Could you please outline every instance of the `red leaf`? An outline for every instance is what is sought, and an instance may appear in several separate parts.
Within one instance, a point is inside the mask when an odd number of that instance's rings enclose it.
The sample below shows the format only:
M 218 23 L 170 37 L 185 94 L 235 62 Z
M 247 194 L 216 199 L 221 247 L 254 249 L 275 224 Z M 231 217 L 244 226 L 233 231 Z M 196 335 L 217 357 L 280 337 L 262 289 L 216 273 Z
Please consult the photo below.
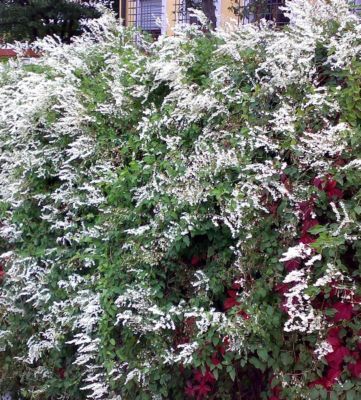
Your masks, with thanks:
M 282 295 L 286 293 L 290 288 L 290 284 L 286 283 L 279 283 L 275 285 L 275 290 L 276 292 L 281 294 Z
M 63 380 L 64 378 L 65 380 L 65 374 L 66 370 L 63 368 L 58 368 L 55 370 L 59 378 Z
M 191 265 L 194 266 L 200 266 L 202 262 L 202 259 L 201 258 L 197 256 L 193 256 L 191 259 Z
M 341 341 L 339 337 L 340 327 L 334 327 L 329 330 L 327 339 L 328 343 L 332 345 L 333 349 L 334 350 L 335 350 L 342 345 Z
M 210 383 L 216 382 L 214 381 L 216 380 L 212 372 L 208 370 L 207 370 L 204 376 L 204 381 Z
M 269 212 L 273 215 L 276 215 L 277 214 L 278 206 L 279 208 L 279 203 L 273 203 L 269 205 L 268 204 L 268 208 Z
M 207 395 L 211 390 L 211 389 L 205 382 L 201 382 L 198 386 L 195 387 L 198 392 L 198 398 L 202 398 L 202 397 Z
M 308 244 L 314 243 L 316 240 L 312 235 L 308 234 L 303 234 L 299 240 L 299 243 Z
M 234 298 L 227 298 L 224 302 L 224 309 L 227 310 L 228 310 L 234 307 L 235 306 L 241 304 Z
M 221 345 L 219 345 L 218 344 L 217 349 L 222 356 L 224 356 L 226 352 L 225 346 Z
M 301 263 L 302 262 L 298 259 L 295 259 L 287 261 L 284 263 L 285 269 L 288 271 L 286 272 L 290 272 L 294 270 L 298 269 Z
M 211 360 L 212 364 L 216 366 L 220 364 L 222 362 L 218 359 L 217 352 L 214 352 L 211 358 Z
M 317 189 L 322 190 L 324 189 L 324 185 L 325 183 L 323 179 L 321 178 L 316 177 L 315 179 L 314 177 L 313 184 Z
M 327 195 L 330 200 L 339 199 L 343 198 L 344 193 L 343 192 L 343 191 L 337 188 L 330 189 L 332 190 L 327 191 Z
M 338 302 L 331 307 L 336 310 L 336 314 L 334 315 L 333 320 L 334 322 L 338 322 L 343 320 L 347 320 L 348 321 L 352 319 L 353 308 L 352 304 L 348 303 Z
M 237 313 L 237 315 L 243 316 L 241 317 L 245 320 L 247 320 L 251 317 L 243 310 L 239 310 Z
M 302 235 L 306 235 L 310 229 L 319 224 L 320 223 L 316 220 L 318 219 L 309 219 L 305 220 L 302 226 Z
M 324 388 L 328 390 L 332 387 L 335 382 L 336 379 L 341 376 L 341 371 L 336 369 L 330 368 L 325 377 L 310 382 L 308 386 L 311 388 L 317 385 L 323 386 Z
M 326 382 L 325 378 L 320 378 L 318 379 L 317 379 L 313 381 L 308 384 L 309 387 L 312 388 L 318 385 L 322 386 L 326 388 Z
M 0 281 L 4 278 L 6 273 L 5 274 L 4 268 L 2 264 L 0 264 Z
M 326 355 L 325 358 L 330 368 L 339 370 L 340 369 L 342 364 L 345 357 L 350 355 L 350 353 L 349 349 L 343 346 L 341 346 L 336 348 L 333 352 Z
M 196 387 L 193 387 L 191 382 L 189 381 L 187 381 L 187 385 L 185 389 L 185 393 L 186 395 L 191 397 L 195 397 L 195 396 L 197 393 L 196 389 L 194 388 Z
M 228 290 L 227 293 L 230 298 L 236 298 L 237 296 L 237 291 L 235 290 Z
M 298 203 L 297 206 L 300 212 L 301 216 L 303 220 L 306 220 L 312 217 L 312 214 L 314 210 L 314 200 L 312 197 L 310 200 L 301 202 Z
M 336 379 L 340 377 L 341 373 L 341 370 L 332 368 L 327 372 L 325 384 L 326 382 L 326 388 L 329 389 L 332 387 L 335 382 Z
M 194 379 L 198 382 L 202 381 L 204 378 L 204 376 L 200 370 L 197 370 L 194 374 Z
M 205 375 L 204 373 L 203 375 L 201 370 L 197 370 L 194 374 L 194 379 L 198 382 L 206 382 L 211 383 L 215 381 L 215 378 L 213 374 L 209 370 L 206 370 Z
M 361 378 L 361 361 L 356 361 L 358 362 L 348 364 L 348 368 L 352 376 L 356 377 L 357 378 Z
M 337 182 L 333 179 L 329 177 L 324 188 L 325 191 L 327 192 L 332 190 L 336 188 Z

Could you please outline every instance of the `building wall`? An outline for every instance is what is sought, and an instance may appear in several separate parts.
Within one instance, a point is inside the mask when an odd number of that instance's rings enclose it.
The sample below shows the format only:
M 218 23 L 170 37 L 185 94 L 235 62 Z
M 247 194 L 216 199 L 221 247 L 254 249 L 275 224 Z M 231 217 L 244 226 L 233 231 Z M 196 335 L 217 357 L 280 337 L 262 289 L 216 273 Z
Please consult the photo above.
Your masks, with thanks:
M 224 27 L 227 23 L 233 21 L 231 20 L 237 21 L 237 17 L 232 10 L 232 6 L 235 6 L 238 1 L 238 5 L 242 6 L 245 0 L 215 0 L 216 4 L 216 8 L 217 26 Z M 162 28 L 162 33 L 170 35 L 172 34 L 175 23 L 175 6 L 182 0 L 162 0 L 163 15 Z M 134 7 L 138 4 L 140 0 L 119 0 L 119 5 L 120 15 L 126 26 L 132 25 L 132 21 L 134 21 Z M 354 0 L 350 3 L 354 4 L 357 12 L 361 13 L 361 0 Z M 318 0 L 304 0 L 314 3 Z
M 236 6 L 238 1 L 239 1 L 238 6 L 242 6 L 244 1 L 244 0 L 215 0 L 217 22 L 217 26 L 224 27 L 228 22 L 237 21 L 237 17 L 234 12 L 233 7 Z M 176 8 L 176 4 L 179 4 L 181 0 L 162 0 L 163 17 L 162 20 L 162 33 L 170 35 L 173 33 L 173 29 L 176 22 L 176 17 L 175 12 Z M 125 14 L 124 11 L 124 5 L 123 8 L 123 18 L 125 22 L 125 25 L 132 25 L 132 21 L 134 21 L 135 6 L 142 0 L 120 0 L 120 8 L 122 11 L 122 1 L 125 5 Z M 313 2 L 318 0 L 304 0 Z M 361 2 L 361 0 L 354 0 L 357 2 Z
M 172 34 L 175 23 L 175 14 L 176 0 L 164 0 L 165 8 L 165 13 L 164 30 L 166 34 L 170 35 Z
M 233 20 L 237 20 L 237 17 L 232 9 L 232 8 L 235 4 L 235 1 L 229 0 L 220 0 L 220 27 L 224 27 L 226 23 L 230 22 Z

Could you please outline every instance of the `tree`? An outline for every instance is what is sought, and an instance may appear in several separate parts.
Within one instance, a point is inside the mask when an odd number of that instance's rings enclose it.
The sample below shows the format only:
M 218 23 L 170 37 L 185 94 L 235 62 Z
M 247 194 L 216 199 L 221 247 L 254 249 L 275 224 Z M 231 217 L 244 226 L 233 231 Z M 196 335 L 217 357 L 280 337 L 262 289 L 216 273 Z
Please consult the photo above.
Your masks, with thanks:
M 63 42 L 69 42 L 72 37 L 81 33 L 80 20 L 84 19 L 97 18 L 100 14 L 94 5 L 88 0 L 81 1 L 61 0 L 56 1 L 50 0 L 4 0 L 0 6 L 0 37 L 2 36 L 6 42 L 11 42 L 15 40 L 26 40 L 33 41 L 37 38 L 41 38 L 48 35 L 58 35 Z

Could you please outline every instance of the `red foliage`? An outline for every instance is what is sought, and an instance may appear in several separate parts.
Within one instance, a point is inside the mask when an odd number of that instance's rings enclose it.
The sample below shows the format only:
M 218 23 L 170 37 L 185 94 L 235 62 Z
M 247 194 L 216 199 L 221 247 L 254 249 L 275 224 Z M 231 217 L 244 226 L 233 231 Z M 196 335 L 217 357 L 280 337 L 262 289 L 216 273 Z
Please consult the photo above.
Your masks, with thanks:
M 281 400 L 280 395 L 282 391 L 282 389 L 278 386 L 276 386 L 271 389 L 272 394 L 270 398 L 267 400 Z M 270 381 L 270 385 L 272 385 L 272 383 L 273 377 Z
M 223 306 L 226 311 L 232 308 L 237 305 L 241 305 L 240 304 L 236 299 L 237 298 L 229 297 L 224 302 Z
M 331 344 L 334 350 L 336 349 L 342 345 L 341 341 L 339 337 L 339 332 L 340 334 L 341 327 L 334 327 L 329 330 L 327 340 L 329 344 Z
M 342 364 L 345 357 L 350 355 L 350 353 L 349 349 L 343 346 L 338 346 L 334 351 L 330 353 L 325 356 L 327 362 L 330 368 L 333 369 L 340 370 Z
M 334 315 L 333 320 L 335 322 L 343 321 L 344 320 L 348 321 L 352 319 L 353 313 L 353 305 L 350 303 L 338 302 L 334 304 L 333 303 L 332 308 L 336 310 L 336 314 Z
M 248 320 L 250 318 L 249 314 L 247 314 L 244 310 L 240 310 L 237 312 L 237 316 L 238 315 L 242 316 L 243 319 Z
M 211 358 L 211 363 L 216 366 L 220 364 L 221 362 L 218 357 L 218 356 L 217 352 L 214 352 Z
M 212 390 L 210 386 L 204 381 L 201 381 L 199 385 L 195 386 L 196 391 L 197 389 L 198 394 L 197 399 L 201 399 L 205 396 Z
M 303 222 L 301 233 L 302 235 L 306 235 L 310 229 L 319 224 L 320 223 L 316 220 L 318 219 L 308 219 Z
M 322 178 L 316 177 L 315 179 L 314 177 L 313 184 L 316 188 L 320 190 L 324 190 L 324 180 Z
M 3 268 L 3 265 L 0 264 L 0 282 L 4 279 L 5 275 L 5 272 Z
M 66 372 L 65 368 L 57 368 L 56 370 L 55 368 L 55 373 L 57 374 L 60 379 L 64 380 L 65 378 L 65 372 Z
M 201 382 L 203 381 L 207 383 L 213 383 L 215 382 L 215 378 L 211 371 L 208 368 L 203 375 L 202 370 L 196 370 L 196 372 L 194 374 L 194 378 L 197 382 Z
M 342 199 L 343 195 L 343 191 L 337 188 L 337 183 L 333 178 L 331 175 L 329 175 L 323 179 L 321 178 L 315 178 L 313 181 L 314 186 L 321 190 L 325 192 L 330 200 Z
M 198 400 L 202 400 L 209 393 L 213 390 L 213 386 L 216 380 L 214 376 L 211 371 L 207 368 L 206 372 L 203 374 L 201 370 L 196 370 L 193 375 L 193 381 L 187 381 L 185 390 L 185 394 L 190 397 L 194 397 Z
M 191 265 L 194 267 L 198 267 L 202 265 L 203 261 L 203 257 L 195 256 L 194 255 L 191 259 Z
M 237 291 L 241 289 L 241 285 L 240 283 L 236 281 L 236 282 L 233 283 L 231 287 L 232 289 Z
M 291 285 L 288 283 L 279 283 L 275 285 L 275 291 L 282 295 L 284 295 L 290 289 Z
M 269 211 L 273 216 L 277 215 L 277 211 L 280 203 L 278 202 L 274 202 L 270 204 L 267 207 Z
M 361 360 L 359 360 L 353 363 L 348 364 L 348 369 L 353 377 L 357 378 L 361 378 Z
M 238 300 L 237 302 L 237 297 L 238 293 L 237 292 L 240 288 L 240 284 L 235 282 L 232 286 L 232 290 L 228 290 L 227 293 L 228 297 L 224 300 L 223 306 L 225 311 L 227 311 L 232 308 L 236 306 L 240 306 L 241 304 Z M 243 319 L 248 319 L 251 317 L 243 310 L 239 310 L 236 315 L 239 315 L 243 317 Z
M 284 264 L 285 268 L 287 272 L 290 272 L 299 268 L 301 264 L 301 260 L 297 259 L 291 259 L 293 260 L 286 261 Z
M 332 369 L 329 369 L 325 377 L 320 378 L 309 383 L 309 387 L 313 387 L 317 385 L 322 385 L 325 389 L 330 390 L 333 385 L 334 384 L 336 379 L 340 377 L 342 371 L 335 369 L 330 368 Z
M 297 205 L 297 207 L 301 215 L 302 220 L 307 220 L 311 218 L 314 211 L 314 198 L 312 197 L 311 199 L 307 201 L 299 202 Z
M 197 393 L 197 391 L 195 387 L 193 386 L 191 381 L 187 381 L 185 389 L 185 394 L 190 397 L 195 397 Z
M 299 243 L 308 244 L 314 243 L 317 240 L 310 234 L 305 234 L 301 236 L 299 240 Z

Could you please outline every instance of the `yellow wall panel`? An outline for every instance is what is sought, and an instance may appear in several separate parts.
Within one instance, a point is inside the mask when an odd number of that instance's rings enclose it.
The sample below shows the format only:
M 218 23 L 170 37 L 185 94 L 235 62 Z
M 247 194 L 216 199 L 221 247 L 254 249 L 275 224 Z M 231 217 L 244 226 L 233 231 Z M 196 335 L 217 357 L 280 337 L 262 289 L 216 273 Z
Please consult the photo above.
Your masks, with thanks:
M 224 27 L 227 22 L 231 22 L 232 20 L 237 21 L 237 17 L 231 7 L 236 5 L 236 2 L 231 0 L 219 0 L 221 1 L 220 8 L 220 27 Z M 243 0 L 240 0 L 242 5 L 243 4 Z

